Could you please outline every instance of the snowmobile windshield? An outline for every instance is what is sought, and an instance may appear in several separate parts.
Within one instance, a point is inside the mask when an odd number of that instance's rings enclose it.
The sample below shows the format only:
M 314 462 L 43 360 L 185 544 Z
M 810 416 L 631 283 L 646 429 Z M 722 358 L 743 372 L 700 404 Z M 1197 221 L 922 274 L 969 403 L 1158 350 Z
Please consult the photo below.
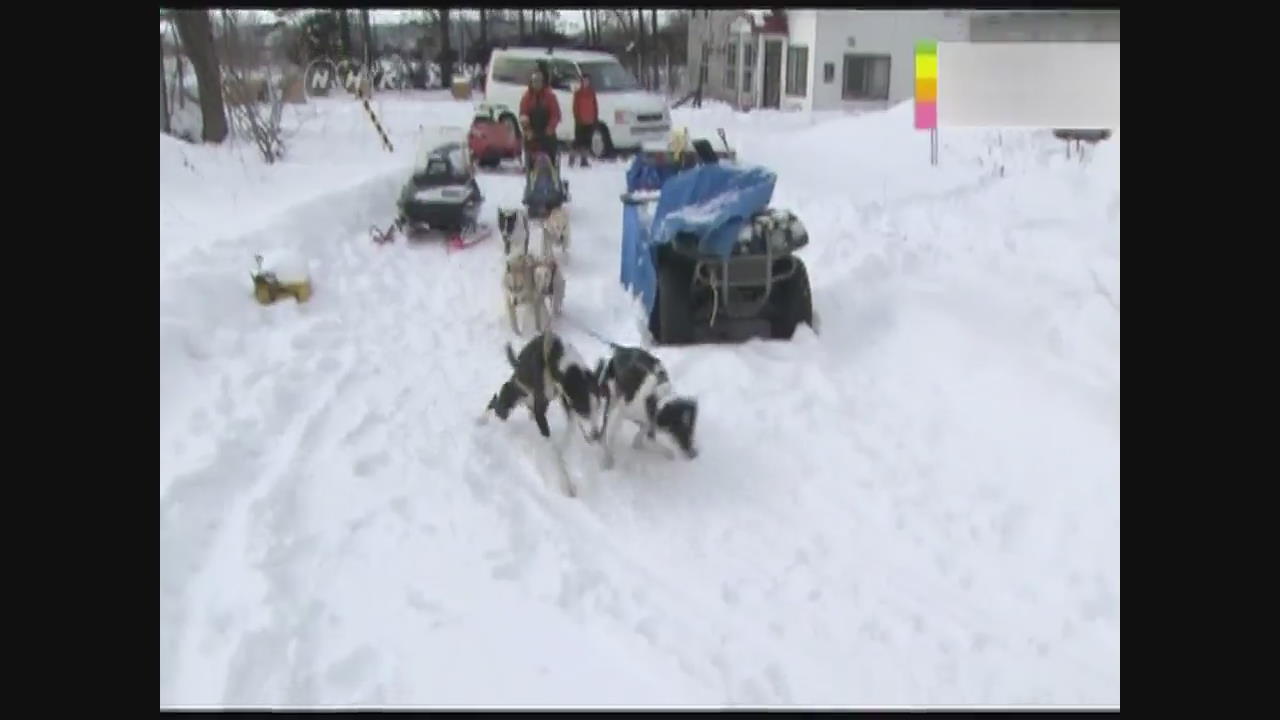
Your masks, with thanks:
M 426 167 L 418 171 L 413 178 L 415 184 L 421 186 L 438 185 L 442 183 L 458 184 L 467 182 L 470 178 L 463 154 L 460 148 L 452 147 L 433 154 L 428 160 Z
M 583 74 L 590 76 L 592 88 L 598 93 L 634 91 L 640 88 L 638 81 L 619 63 L 615 61 L 580 62 L 579 66 Z

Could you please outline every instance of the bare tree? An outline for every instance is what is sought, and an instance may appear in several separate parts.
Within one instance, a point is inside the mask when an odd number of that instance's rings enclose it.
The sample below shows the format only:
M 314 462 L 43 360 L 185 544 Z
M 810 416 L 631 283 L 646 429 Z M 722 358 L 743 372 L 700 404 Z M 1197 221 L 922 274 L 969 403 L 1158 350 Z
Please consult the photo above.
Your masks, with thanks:
M 651 9 L 651 31 L 650 35 L 652 50 L 651 62 L 652 90 L 657 91 L 660 89 L 660 78 L 658 58 L 659 52 L 659 44 L 658 42 L 659 36 L 657 14 L 657 9 Z
M 338 16 L 339 34 L 341 45 L 340 53 L 343 59 L 350 59 L 352 54 L 353 43 L 352 43 L 350 26 L 349 11 L 345 9 L 335 10 Z
M 220 143 L 227 138 L 228 132 L 218 60 L 215 48 L 211 21 L 207 10 L 177 10 L 174 15 L 174 20 L 197 77 L 202 119 L 202 139 L 206 142 Z
M 160 132 L 169 133 L 170 127 L 166 81 L 164 65 L 164 53 L 163 36 L 161 33 L 160 38 Z
M 613 16 L 617 21 L 621 29 L 623 36 L 628 37 L 634 35 L 635 31 L 634 22 L 630 11 L 616 10 L 613 10 Z
M 277 90 L 270 78 L 263 84 L 249 80 L 238 63 L 227 63 L 224 69 L 227 89 L 233 99 L 230 106 L 230 116 L 239 133 L 253 140 L 265 162 L 269 164 L 284 157 L 285 149 L 281 128 L 282 109 L 284 97 L 283 88 Z M 229 12 L 223 9 L 224 31 L 224 40 L 227 56 L 242 58 L 248 57 L 240 43 L 235 20 Z M 269 113 L 265 117 L 260 111 L 261 94 L 265 91 L 270 104 Z
M 519 42 L 522 44 L 526 42 L 526 32 L 524 10 L 517 10 L 519 37 Z
M 364 63 L 366 68 L 371 68 L 371 65 L 375 58 L 376 54 L 374 46 L 374 41 L 370 19 L 369 9 L 365 8 L 361 10 L 364 51 Z M 372 70 L 369 70 L 370 78 L 372 82 Z
M 441 6 L 438 10 L 440 27 L 441 49 L 439 62 L 441 69 L 442 83 L 445 88 L 452 87 L 453 79 L 453 62 L 450 26 L 450 9 Z
M 647 85 L 646 66 L 646 55 L 645 26 L 643 9 L 637 9 L 637 26 L 638 30 L 637 47 L 637 75 L 642 85 Z
M 482 8 L 479 10 L 480 24 L 479 32 L 480 36 L 480 43 L 487 54 L 488 50 L 488 19 L 486 9 Z

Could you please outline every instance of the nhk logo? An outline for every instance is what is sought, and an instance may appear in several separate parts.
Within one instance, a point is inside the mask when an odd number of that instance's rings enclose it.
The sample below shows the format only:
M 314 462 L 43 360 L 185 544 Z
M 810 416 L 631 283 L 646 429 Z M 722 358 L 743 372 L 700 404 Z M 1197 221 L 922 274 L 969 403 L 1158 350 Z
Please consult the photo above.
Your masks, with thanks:
M 304 92 L 309 97 L 326 97 L 334 89 L 340 87 L 351 93 L 356 93 L 365 74 L 356 64 L 345 60 L 337 64 L 327 58 L 319 58 L 309 64 L 304 74 Z

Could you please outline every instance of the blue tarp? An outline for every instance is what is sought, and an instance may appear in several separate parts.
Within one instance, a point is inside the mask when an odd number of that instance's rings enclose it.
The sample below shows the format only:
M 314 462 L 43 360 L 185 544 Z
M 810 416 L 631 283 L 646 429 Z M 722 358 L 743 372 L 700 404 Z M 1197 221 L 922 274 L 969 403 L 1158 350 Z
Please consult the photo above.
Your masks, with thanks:
M 658 163 L 650 162 L 643 152 L 636 155 L 628 169 L 626 177 L 628 193 L 647 190 L 660 190 L 666 181 L 683 169 L 697 163 L 696 155 L 686 154 L 683 162 L 679 165 L 672 162 Z
M 666 244 L 681 232 L 691 233 L 700 237 L 699 252 L 727 257 L 731 252 L 742 224 L 754 214 L 765 209 L 770 202 L 776 181 L 775 173 L 760 167 L 744 168 L 721 164 L 699 166 L 675 175 L 663 185 L 655 213 L 651 230 L 653 244 Z
M 647 214 L 634 204 L 624 203 L 620 277 L 623 285 L 640 297 L 648 312 L 652 312 L 656 296 L 656 270 L 653 264 L 654 246 L 670 242 L 680 232 L 691 232 L 700 238 L 699 252 L 729 256 L 743 222 L 769 205 L 777 176 L 766 168 L 746 168 L 724 164 L 694 166 L 662 180 L 661 192 L 651 222 L 646 222 Z M 662 171 L 638 162 L 628 172 L 628 190 L 647 189 L 643 180 L 657 179 L 654 174 Z

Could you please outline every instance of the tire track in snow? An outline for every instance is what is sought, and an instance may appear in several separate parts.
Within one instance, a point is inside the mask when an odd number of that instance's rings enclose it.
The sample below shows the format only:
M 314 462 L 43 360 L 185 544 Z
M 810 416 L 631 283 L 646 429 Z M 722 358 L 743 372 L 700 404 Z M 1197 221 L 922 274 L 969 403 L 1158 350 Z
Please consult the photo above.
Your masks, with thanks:
M 269 442 L 253 434 L 284 426 L 275 436 L 288 434 L 293 407 L 279 397 L 263 399 L 257 385 L 260 369 L 244 373 L 216 366 L 222 390 L 209 407 L 197 407 L 193 417 L 225 417 L 237 434 L 218 438 L 211 457 L 196 469 L 175 478 L 161 496 L 160 518 L 161 612 L 161 699 L 175 695 L 188 702 L 208 694 L 207 671 L 191 675 L 185 667 L 204 654 L 186 642 L 193 632 L 191 599 L 210 595 L 205 577 L 208 562 L 235 540 L 225 536 L 244 523 L 244 494 L 262 485 L 260 474 Z M 249 290 L 227 280 L 235 273 L 210 273 L 208 268 L 239 268 L 265 245 L 280 245 L 280 237 L 297 237 L 297 227 L 317 224 L 349 229 L 345 232 L 304 235 L 303 243 L 321 260 L 342 249 L 336 238 L 350 237 L 372 218 L 383 215 L 389 188 L 397 187 L 403 172 L 386 170 L 352 188 L 341 189 L 289 209 L 269 227 L 184 256 L 201 259 L 202 273 L 190 274 L 193 283 L 168 283 L 170 296 L 177 291 L 189 296 L 204 294 L 195 305 L 201 312 L 194 316 L 178 312 L 176 317 L 185 321 L 188 335 L 213 334 L 224 325 L 250 320 L 255 325 L 235 341 L 238 350 L 269 348 L 278 341 L 280 331 L 294 325 L 313 329 L 319 309 L 335 302 L 324 266 L 316 278 L 317 296 L 305 306 L 278 305 L 251 311 L 253 301 Z M 233 421 L 236 402 L 229 389 L 233 386 L 241 393 L 260 400 L 262 415 Z M 191 301 L 162 297 L 162 307 L 192 309 Z M 187 683 L 182 693 L 174 690 L 178 680 Z M 276 368 L 298 360 L 296 354 Z M 210 697 L 207 702 L 217 704 L 222 698 Z M 218 316 L 218 309 L 235 308 Z M 228 621 L 222 619 L 215 624 L 225 627 Z M 221 367 L 232 363 L 224 358 Z
M 264 698 L 277 698 L 279 703 L 305 705 L 314 702 L 315 631 L 324 613 L 324 604 L 308 597 L 306 576 L 300 572 L 306 558 L 319 552 L 323 539 L 304 522 L 305 510 L 299 510 L 299 498 L 307 495 L 307 481 L 314 479 L 317 469 L 311 460 L 326 443 L 320 442 L 333 420 L 331 410 L 358 379 L 358 368 L 349 356 L 338 371 L 301 373 L 295 379 L 297 385 L 313 388 L 314 403 L 292 422 L 274 451 L 272 463 L 262 473 L 270 490 L 250 506 L 256 537 L 261 538 L 261 555 L 254 568 L 265 577 L 267 593 L 263 603 L 272 617 L 266 628 L 241 639 L 226 668 L 230 671 L 222 701 L 229 705 L 254 704 Z M 281 667 L 281 657 L 288 658 L 287 666 Z M 331 349 L 341 348 L 336 341 Z
M 261 493 L 267 473 L 275 462 L 269 455 L 271 449 L 287 443 L 296 435 L 299 386 L 277 385 L 272 393 L 265 387 L 247 394 L 266 406 L 265 414 L 257 418 L 232 420 L 228 426 L 239 431 L 219 439 L 218 449 L 203 469 L 176 480 L 161 504 L 161 586 L 162 688 L 169 688 L 176 677 L 205 687 L 177 693 L 185 698 L 208 693 L 210 669 L 203 670 L 198 678 L 187 674 L 185 668 L 194 663 L 206 664 L 207 655 L 200 648 L 207 646 L 211 639 L 193 646 L 194 639 L 213 631 L 213 638 L 224 638 L 231 629 L 213 618 L 191 617 L 191 600 L 219 595 L 210 584 L 210 564 L 222 563 L 222 572 L 234 573 L 250 536 L 255 496 Z M 219 377 L 224 396 L 217 411 L 231 419 L 235 403 L 229 402 L 229 388 L 245 386 L 243 372 L 231 369 Z M 316 331 L 313 323 L 303 323 L 303 334 Z M 222 703 L 220 695 L 204 701 L 214 704 Z M 192 533 L 192 527 L 205 526 L 206 532 Z M 322 410 L 322 406 L 303 415 L 304 419 Z M 281 428 L 264 436 L 264 429 Z M 216 607 L 208 607 L 207 612 L 218 612 Z

